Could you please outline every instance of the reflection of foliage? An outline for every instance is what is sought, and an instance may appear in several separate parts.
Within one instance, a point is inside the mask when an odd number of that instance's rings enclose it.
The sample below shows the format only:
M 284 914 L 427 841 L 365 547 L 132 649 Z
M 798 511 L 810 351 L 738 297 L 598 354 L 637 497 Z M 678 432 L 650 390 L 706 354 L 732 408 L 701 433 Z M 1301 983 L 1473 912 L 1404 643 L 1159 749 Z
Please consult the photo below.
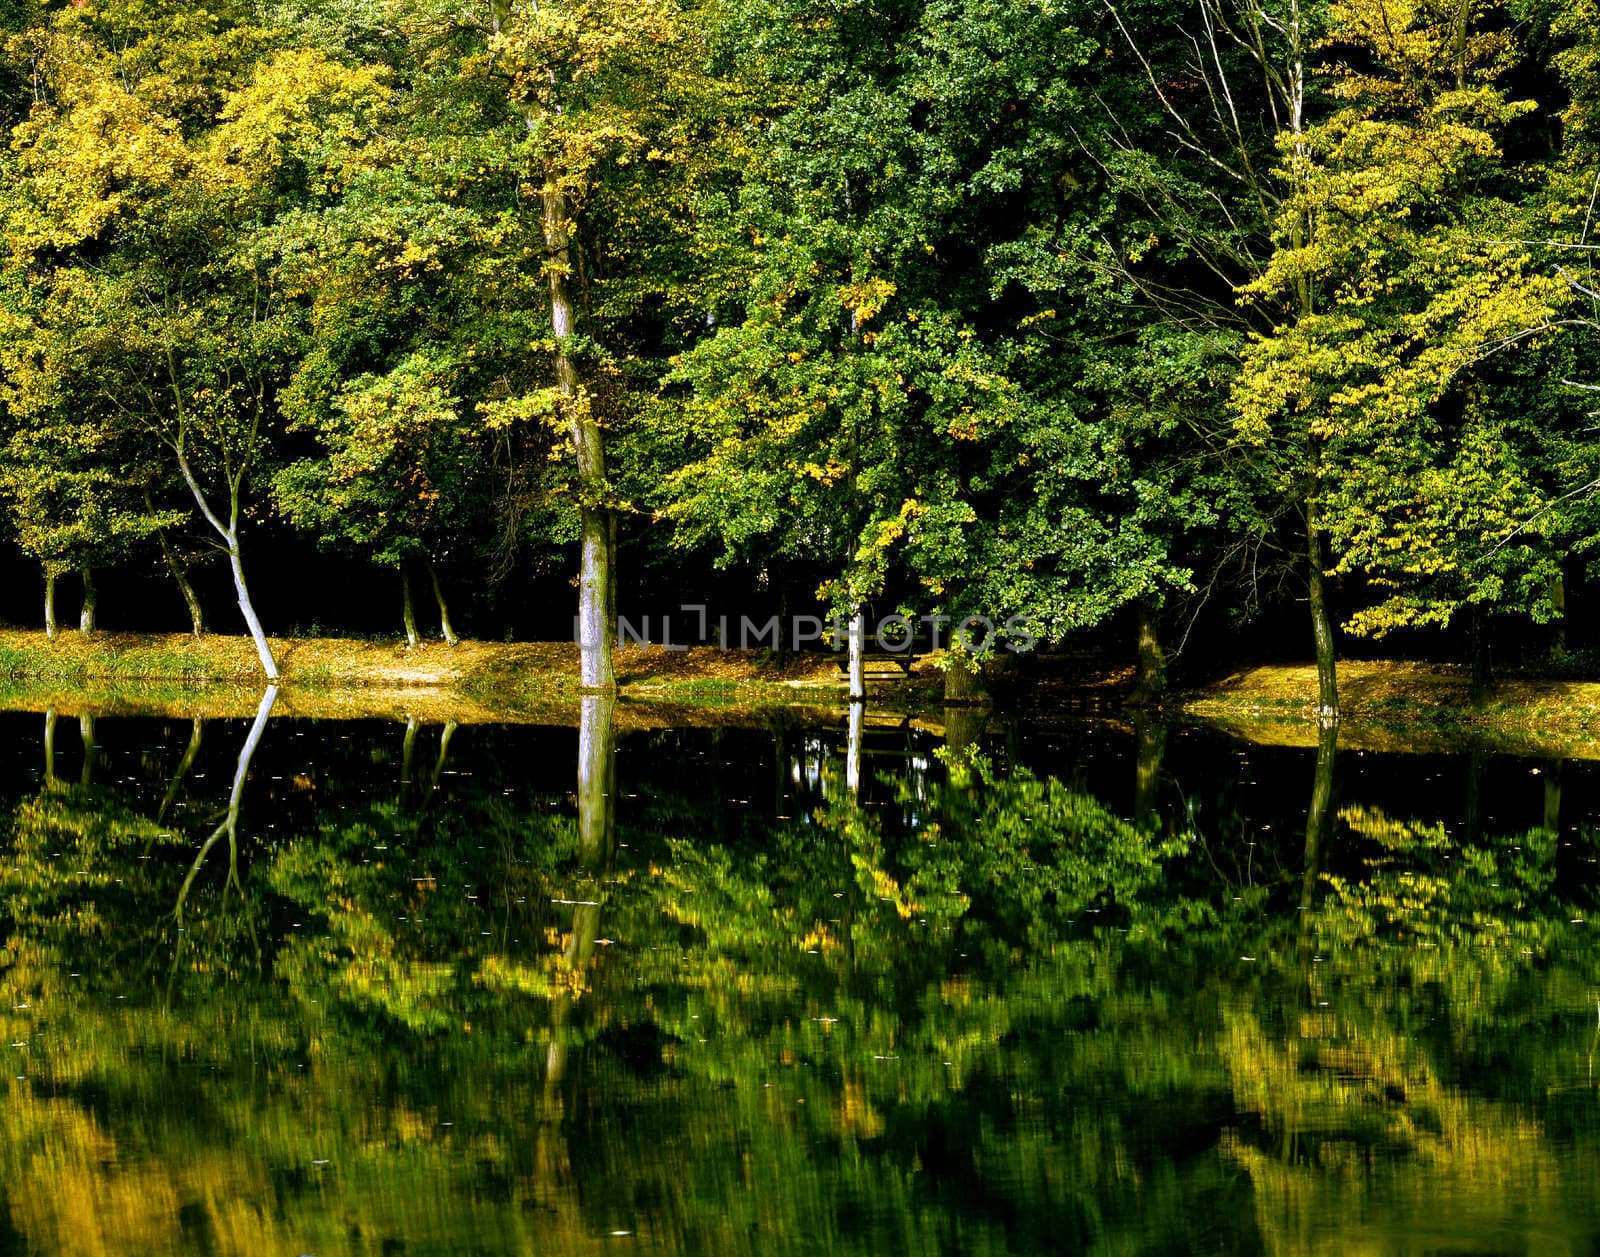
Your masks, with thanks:
M 223 870 L 209 869 L 177 938 L 169 907 L 204 816 L 162 830 L 127 790 L 57 789 L 15 805 L 0 866 L 7 926 L 0 1012 L 20 1062 L 0 1113 L 0 1177 L 13 1223 L 36 1250 L 91 1234 L 106 1253 L 193 1248 L 202 1225 L 219 1251 L 345 1251 L 395 1238 L 420 1251 L 524 1251 L 535 1226 L 544 1246 L 583 1249 L 625 1229 L 662 1248 L 740 1252 L 1295 1249 L 1358 1206 L 1366 1217 L 1420 1219 L 1445 1192 L 1508 1211 L 1518 1190 L 1547 1215 L 1600 1153 L 1600 1114 L 1587 1081 L 1600 953 L 1560 888 L 1548 835 L 1467 841 L 1355 807 L 1338 842 L 1363 860 L 1321 878 L 1322 898 L 1300 910 L 1298 869 L 1253 887 L 1227 883 L 1192 838 L 1136 825 L 1063 781 L 960 758 L 941 781 L 907 779 L 857 801 L 831 788 L 791 818 L 725 826 L 719 803 L 691 790 L 655 790 L 617 819 L 619 845 L 603 868 L 580 849 L 570 801 L 509 792 L 490 754 L 438 793 L 395 791 L 392 763 L 360 753 L 277 841 L 245 843 L 244 902 L 222 899 Z

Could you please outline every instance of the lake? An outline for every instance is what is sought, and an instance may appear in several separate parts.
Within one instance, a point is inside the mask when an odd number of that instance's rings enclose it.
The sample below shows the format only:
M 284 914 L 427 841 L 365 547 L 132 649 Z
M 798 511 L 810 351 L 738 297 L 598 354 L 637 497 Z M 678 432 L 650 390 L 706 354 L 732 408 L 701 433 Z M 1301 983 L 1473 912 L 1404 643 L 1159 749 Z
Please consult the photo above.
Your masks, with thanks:
M 202 719 L 0 714 L 0 1002 L 7 1081 L 0 1116 L 0 1254 L 1069 1253 L 1592 1253 L 1600 1243 L 1600 926 L 1594 925 L 1600 765 L 1482 753 L 1418 754 L 1253 745 L 1213 729 L 1092 717 L 1037 723 L 956 711 L 917 721 L 871 714 L 853 739 L 845 719 L 708 712 L 703 728 L 673 728 L 632 705 L 587 699 L 569 727 L 274 719 Z

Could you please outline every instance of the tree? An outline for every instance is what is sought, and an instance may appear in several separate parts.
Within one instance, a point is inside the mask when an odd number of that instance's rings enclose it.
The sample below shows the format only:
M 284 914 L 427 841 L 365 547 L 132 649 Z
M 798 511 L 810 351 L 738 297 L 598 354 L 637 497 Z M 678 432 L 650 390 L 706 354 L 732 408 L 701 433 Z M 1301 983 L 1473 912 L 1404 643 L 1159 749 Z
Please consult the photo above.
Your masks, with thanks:
M 137 495 L 142 469 L 129 467 L 115 452 L 116 433 L 83 418 L 68 390 L 35 389 L 42 382 L 30 368 L 39 366 L 42 377 L 56 365 L 53 353 L 31 362 L 19 361 L 15 351 L 39 347 L 19 339 L 0 347 L 0 366 L 5 370 L 7 411 L 13 421 L 0 467 L 0 493 L 4 496 L 14 536 L 24 553 L 40 562 L 45 573 L 44 618 L 46 634 L 53 639 L 57 632 L 56 585 L 62 572 L 80 571 L 84 593 L 79 627 L 86 635 L 95 628 L 96 602 L 92 569 L 122 561 L 132 548 L 171 522 L 171 515 L 161 516 L 147 509 Z
M 1316 304 L 1250 344 L 1236 391 L 1242 438 L 1260 447 L 1319 450 L 1320 472 L 1308 500 L 1332 544 L 1334 571 L 1362 573 L 1384 600 L 1351 616 L 1353 631 L 1380 634 L 1401 625 L 1447 622 L 1461 606 L 1492 607 L 1507 597 L 1508 570 L 1529 568 L 1535 557 L 1526 548 L 1490 563 L 1491 551 L 1543 505 L 1541 456 L 1553 411 L 1538 407 L 1533 424 L 1517 423 L 1510 392 L 1484 373 L 1490 353 L 1551 318 L 1560 287 L 1534 263 L 1517 206 L 1501 195 L 1516 188 L 1495 137 L 1533 105 L 1509 99 L 1495 84 L 1514 58 L 1509 36 L 1491 18 L 1455 3 L 1398 7 L 1383 0 L 1356 0 L 1331 6 L 1328 41 L 1339 53 L 1330 68 L 1336 109 L 1304 131 L 1286 158 L 1283 179 L 1294 190 L 1281 209 L 1276 253 L 1247 292 L 1286 305 L 1314 292 Z M 1519 591 L 1547 604 L 1551 570 L 1547 562 Z M 1287 484 L 1298 474 L 1291 462 L 1279 472 Z
M 410 564 L 425 563 L 439 609 L 442 633 L 452 646 L 457 641 L 433 559 L 459 532 L 473 503 L 475 483 L 483 470 L 470 413 L 448 390 L 451 378 L 445 365 L 420 354 L 405 359 L 388 374 L 363 376 L 342 384 L 330 407 L 300 421 L 291 418 L 290 428 L 312 429 L 322 451 L 321 456 L 301 459 L 280 470 L 274 481 L 274 496 L 286 519 L 316 536 L 325 546 L 343 549 L 399 571 L 402 583 L 404 621 L 410 645 L 418 643 L 410 582 Z
M 142 437 L 146 448 L 164 449 L 228 558 L 238 600 L 266 676 L 276 678 L 277 666 L 249 594 L 240 547 L 246 485 L 262 460 L 280 383 L 295 349 L 299 316 L 253 248 L 254 232 L 291 198 L 314 192 L 360 130 L 360 115 L 381 95 L 377 71 L 342 69 L 316 53 L 270 52 L 269 33 L 239 22 L 179 8 L 112 5 L 60 12 L 30 46 L 41 99 L 13 135 L 17 176 L 5 206 L 10 245 L 8 293 L 14 294 L 12 355 L 37 361 L 55 349 L 59 373 L 47 387 L 72 396 L 96 421 Z
M 585 327 L 585 259 L 606 243 L 585 238 L 586 215 L 604 201 L 607 183 L 631 164 L 655 170 L 671 163 L 670 151 L 682 140 L 685 119 L 673 113 L 693 75 L 694 29 L 674 0 L 622 3 L 611 0 L 563 0 L 557 3 L 490 0 L 477 30 L 453 24 L 437 55 L 458 74 L 461 88 L 488 87 L 497 97 L 478 99 L 486 139 L 498 144 L 514 178 L 515 205 L 500 205 L 484 266 L 506 270 L 493 280 L 500 311 L 526 311 L 535 297 L 526 282 L 530 262 L 545 288 L 546 329 L 534 341 L 548 372 L 543 388 L 513 386 L 494 400 L 499 421 L 539 419 L 564 435 L 571 457 L 571 497 L 577 519 L 581 684 L 588 689 L 614 688 L 614 498 L 606 461 L 604 394 L 593 378 L 603 360 L 598 319 Z M 463 41 L 467 50 L 456 63 L 449 61 L 451 36 Z

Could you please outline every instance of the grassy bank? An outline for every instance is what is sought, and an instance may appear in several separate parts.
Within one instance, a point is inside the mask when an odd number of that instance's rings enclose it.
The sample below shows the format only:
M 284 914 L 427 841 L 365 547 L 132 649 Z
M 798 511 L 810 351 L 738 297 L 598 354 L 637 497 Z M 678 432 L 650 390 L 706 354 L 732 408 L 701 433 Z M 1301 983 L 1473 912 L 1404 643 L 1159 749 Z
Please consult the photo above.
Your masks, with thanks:
M 454 648 L 435 641 L 409 649 L 403 642 L 321 638 L 272 639 L 287 707 L 327 715 L 430 707 L 457 712 L 459 720 L 509 716 L 577 699 L 578 652 L 571 643 L 496 643 L 464 641 Z M 158 635 L 62 632 L 53 642 L 40 632 L 0 631 L 0 706 L 38 710 L 42 704 L 65 708 L 92 695 L 102 708 L 212 702 L 230 710 L 239 704 L 235 691 L 259 695 L 263 678 L 251 641 L 241 636 Z M 661 704 L 756 706 L 793 703 L 832 704 L 843 695 L 843 677 L 832 655 L 805 655 L 782 662 L 767 654 L 629 646 L 616 652 L 619 687 L 625 697 Z M 916 704 L 939 691 L 943 676 L 930 662 L 920 661 L 910 681 L 881 684 L 877 697 L 890 705 Z
M 1412 726 L 1424 723 L 1445 731 L 1525 730 L 1600 736 L 1600 682 L 1505 677 L 1482 696 L 1473 696 L 1467 670 L 1447 665 L 1383 661 L 1343 661 L 1339 666 L 1340 720 L 1374 726 Z M 1236 673 L 1185 697 L 1183 707 L 1189 714 L 1230 723 L 1246 720 L 1298 721 L 1314 718 L 1317 694 L 1316 669 L 1310 664 L 1261 666 Z

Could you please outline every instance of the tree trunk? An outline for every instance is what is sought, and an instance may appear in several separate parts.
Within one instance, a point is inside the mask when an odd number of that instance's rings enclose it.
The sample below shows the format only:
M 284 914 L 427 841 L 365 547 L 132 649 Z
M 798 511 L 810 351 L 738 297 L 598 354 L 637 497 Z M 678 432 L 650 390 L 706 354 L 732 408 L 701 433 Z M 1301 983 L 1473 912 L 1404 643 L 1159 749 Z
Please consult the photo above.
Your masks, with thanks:
M 1471 694 L 1474 699 L 1480 699 L 1487 694 L 1493 683 L 1493 679 L 1488 618 L 1481 606 L 1474 605 L 1470 612 L 1469 635 Z
M 1325 723 L 1337 719 L 1338 711 L 1334 630 L 1326 602 L 1324 559 L 1321 533 L 1314 520 L 1309 519 L 1307 530 L 1308 590 L 1316 656 L 1319 689 L 1318 710 L 1319 720 Z
M 589 399 L 582 397 L 571 345 L 574 329 L 574 312 L 569 286 L 572 224 L 566 199 L 551 172 L 543 192 L 543 215 L 552 326 L 556 343 L 555 380 L 566 414 L 576 462 L 580 517 L 579 634 L 582 689 L 613 690 L 616 684 L 613 659 L 615 620 L 607 614 L 612 578 L 612 525 L 602 499 L 607 490 L 602 433 L 589 408 Z
M 848 695 L 851 704 L 862 704 L 865 700 L 864 675 L 864 642 L 865 632 L 864 609 L 858 605 L 853 611 L 849 622 L 847 640 Z
M 403 622 L 408 648 L 416 648 L 419 640 L 408 567 L 403 560 L 400 565 Z
M 163 557 L 180 591 L 191 619 L 193 637 L 198 639 L 206 635 L 203 612 L 196 593 L 188 577 L 184 564 L 170 543 L 164 528 L 157 526 L 156 533 Z M 145 499 L 147 511 L 153 518 L 156 514 L 150 494 L 146 492 Z
M 257 651 L 258 657 L 269 682 L 275 683 L 279 678 L 279 672 L 268 641 L 252 603 L 245 576 L 239 546 L 236 537 L 230 540 L 228 554 L 239 607 Z
M 787 583 L 779 585 L 778 604 L 779 630 L 777 635 L 778 642 L 775 654 L 779 664 L 786 664 L 790 656 L 790 606 L 788 596 Z M 776 569 L 780 580 L 786 575 L 779 565 Z
M 1166 661 L 1159 634 L 1159 608 L 1149 600 L 1141 599 L 1136 603 L 1136 678 L 1129 700 L 1132 704 L 1146 706 L 1158 704 L 1164 696 L 1166 688 Z
M 1550 599 L 1555 616 L 1552 627 L 1551 652 L 1552 656 L 1564 655 L 1567 650 L 1567 605 L 1566 582 L 1564 573 L 1558 572 L 1551 578 L 1549 589 Z
M 968 651 L 952 644 L 944 675 L 943 695 L 946 706 L 968 703 L 982 703 L 984 696 L 983 679 L 977 662 Z
M 442 636 L 449 646 L 453 647 L 458 644 L 459 638 L 452 625 L 446 600 L 436 567 L 430 558 L 427 563 L 431 585 L 438 609 Z
M 57 577 L 56 571 L 47 565 L 45 569 L 44 613 L 45 629 L 48 639 L 53 641 L 57 638 L 58 628 L 55 600 Z
M 197 639 L 202 638 L 206 633 L 203 611 L 196 592 L 188 577 L 184 566 L 162 533 L 159 537 L 165 559 L 175 582 L 179 588 L 191 620 L 193 636 Z
M 236 478 L 229 482 L 229 519 L 226 524 L 212 509 L 184 454 L 181 439 L 176 450 L 179 469 L 202 515 L 225 543 L 239 607 L 250 633 L 267 680 L 274 684 L 280 677 L 266 636 L 253 606 L 244 572 L 238 534 L 241 482 Z M 275 686 L 268 684 L 275 697 Z
M 93 579 L 92 569 L 86 566 L 81 569 L 82 595 L 79 630 L 81 634 L 88 636 L 94 633 L 96 625 L 97 593 Z

